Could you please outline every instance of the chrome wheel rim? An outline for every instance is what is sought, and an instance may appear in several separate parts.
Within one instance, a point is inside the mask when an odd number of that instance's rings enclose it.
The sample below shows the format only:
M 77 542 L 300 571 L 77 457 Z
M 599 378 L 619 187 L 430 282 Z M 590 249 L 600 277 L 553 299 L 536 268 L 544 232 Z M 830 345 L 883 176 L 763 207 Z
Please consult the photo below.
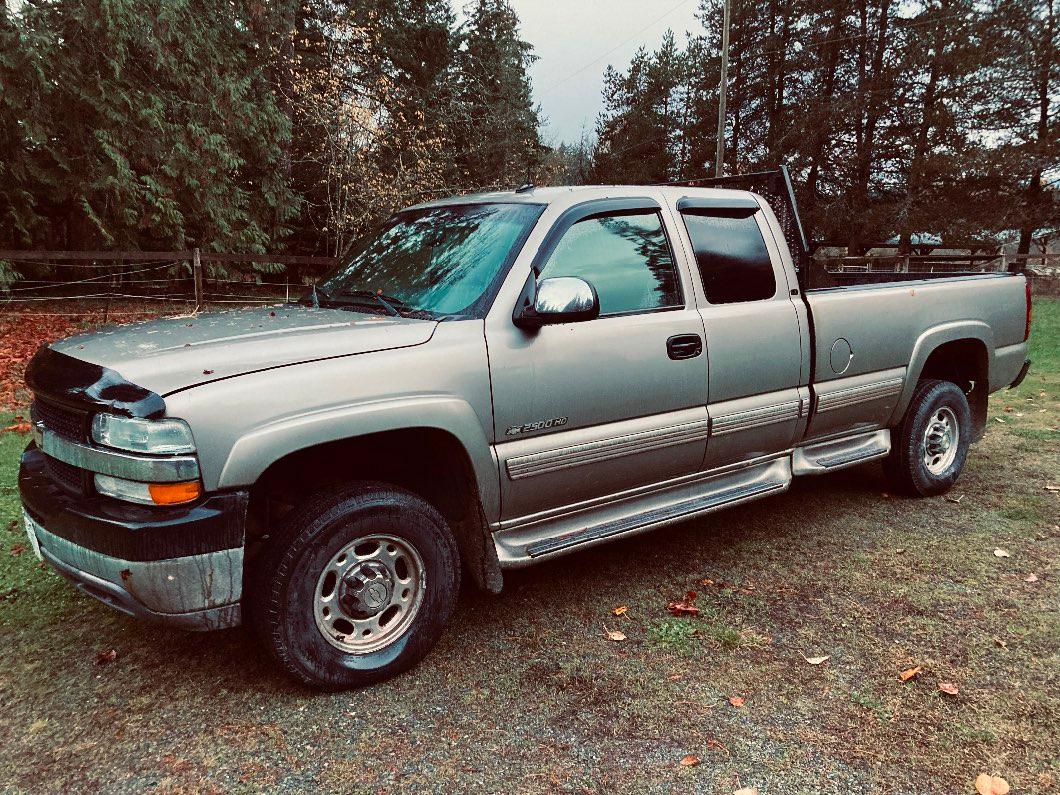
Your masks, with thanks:
M 941 475 L 951 466 L 957 454 L 960 432 L 956 416 L 950 408 L 942 407 L 933 414 L 927 424 L 922 445 L 923 459 L 926 469 L 934 475 Z
M 314 594 L 314 611 L 317 628 L 329 643 L 346 653 L 365 654 L 385 647 L 405 633 L 419 610 L 424 597 L 425 575 L 422 559 L 414 547 L 405 540 L 386 534 L 374 534 L 359 538 L 347 544 L 334 555 L 319 576 Z

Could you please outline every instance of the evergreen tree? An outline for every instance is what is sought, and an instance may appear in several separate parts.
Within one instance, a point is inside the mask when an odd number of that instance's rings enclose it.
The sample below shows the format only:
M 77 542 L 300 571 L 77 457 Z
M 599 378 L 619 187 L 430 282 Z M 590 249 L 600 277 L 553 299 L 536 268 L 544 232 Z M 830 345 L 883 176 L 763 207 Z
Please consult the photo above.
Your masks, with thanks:
M 530 45 L 520 38 L 517 15 L 506 0 L 477 0 L 472 7 L 455 63 L 461 119 L 456 143 L 457 161 L 462 178 L 469 185 L 514 185 L 524 181 L 537 165 L 542 155 L 538 134 L 539 119 L 532 102 L 530 84 L 526 70 L 534 59 Z
M 24 132 L 18 156 L 20 177 L 34 198 L 36 215 L 47 219 L 46 230 L 32 231 L 23 223 L 20 243 L 64 248 L 183 248 L 194 245 L 226 250 L 263 251 L 282 238 L 297 201 L 278 166 L 290 130 L 262 73 L 243 7 L 235 3 L 218 4 L 196 0 L 32 0 L 22 7 L 18 36 L 5 35 L 3 61 L 35 65 L 5 76 L 5 106 L 16 107 Z M 32 163 L 36 178 L 28 185 L 26 163 Z

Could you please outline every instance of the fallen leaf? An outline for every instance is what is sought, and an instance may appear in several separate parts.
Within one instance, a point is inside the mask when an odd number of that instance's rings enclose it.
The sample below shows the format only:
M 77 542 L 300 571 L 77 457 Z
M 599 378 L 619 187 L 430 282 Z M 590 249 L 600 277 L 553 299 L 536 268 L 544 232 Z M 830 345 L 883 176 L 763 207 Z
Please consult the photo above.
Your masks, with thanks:
M 618 642 L 625 641 L 628 637 L 620 631 L 605 630 L 607 638 L 612 641 Z
M 986 773 L 980 773 L 975 780 L 975 786 L 976 790 L 979 795 L 1007 795 L 1010 790 L 1009 785 L 1005 779 L 999 776 L 992 776 Z
M 993 553 L 995 557 L 1002 558 L 1007 558 L 1011 557 L 1010 553 L 1006 550 L 1002 548 L 995 548 Z
M 1032 572 L 1027 575 L 1023 580 L 1028 583 L 1033 583 L 1038 581 L 1038 578 L 1036 574 Z
M 759 795 L 759 791 L 757 787 L 746 787 L 734 791 L 733 795 Z
M 734 696 L 729 698 L 729 702 L 732 706 L 736 708 L 740 708 L 744 707 L 745 703 L 745 698 L 738 696 Z
M 964 495 L 960 495 L 959 497 L 945 496 L 946 501 L 956 504 L 960 504 L 964 497 Z
M 956 684 L 947 682 L 939 682 L 938 687 L 939 691 L 950 696 L 957 696 L 959 692 L 958 686 Z
M 30 432 L 31 428 L 30 424 L 27 422 L 17 422 L 8 426 L 3 429 L 4 432 L 25 434 Z
M 902 671 L 899 675 L 901 681 L 906 682 L 915 677 L 923 671 L 922 666 L 915 666 L 915 667 Z
M 614 608 L 612 612 L 616 616 L 621 616 L 625 614 L 628 610 L 628 606 L 624 605 L 621 605 Z
M 999 417 L 994 417 L 995 421 L 1002 424 L 1005 424 L 1005 420 L 1003 418 Z
M 1002 648 L 1007 648 L 1008 644 L 1006 640 L 994 637 L 994 641 L 996 645 Z
M 807 663 L 811 665 L 819 665 L 831 658 L 828 654 L 824 656 L 812 657 L 804 657 Z
M 693 604 L 697 596 L 696 591 L 688 591 L 683 600 L 669 602 L 666 609 L 674 616 L 691 616 L 698 615 L 700 611 L 698 607 Z
M 96 665 L 103 665 L 114 661 L 117 656 L 117 651 L 114 649 L 107 649 L 97 653 L 96 658 Z
M 681 766 L 690 767 L 698 765 L 700 761 L 699 757 L 695 755 L 690 754 L 683 757 L 680 762 Z
M 1060 485 L 1049 484 L 1044 487 L 1046 491 L 1055 492 L 1060 492 Z
M 26 549 L 26 545 L 22 543 L 16 543 L 10 550 L 10 556 L 18 556 L 22 554 Z
M 906 550 L 905 548 L 900 548 L 896 549 L 896 554 L 903 554 L 907 551 Z

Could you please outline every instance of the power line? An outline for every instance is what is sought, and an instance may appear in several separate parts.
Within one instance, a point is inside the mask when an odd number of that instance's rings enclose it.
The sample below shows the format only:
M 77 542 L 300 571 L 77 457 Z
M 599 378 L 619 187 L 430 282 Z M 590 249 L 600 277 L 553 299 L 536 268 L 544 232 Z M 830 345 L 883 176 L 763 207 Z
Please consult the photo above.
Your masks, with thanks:
M 654 26 L 692 0 L 682 0 L 660 16 L 606 52 L 600 55 L 577 70 L 539 92 L 539 97 L 544 95 L 577 76 L 620 49 L 628 43 Z

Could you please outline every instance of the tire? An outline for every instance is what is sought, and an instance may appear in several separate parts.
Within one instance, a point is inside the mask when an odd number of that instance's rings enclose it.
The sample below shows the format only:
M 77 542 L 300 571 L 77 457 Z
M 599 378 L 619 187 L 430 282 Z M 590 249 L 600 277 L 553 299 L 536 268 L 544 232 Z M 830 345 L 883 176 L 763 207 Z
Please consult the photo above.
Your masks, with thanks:
M 252 571 L 250 615 L 252 624 L 279 664 L 299 682 L 315 688 L 333 690 L 367 686 L 404 672 L 421 660 L 436 643 L 455 606 L 460 584 L 460 562 L 456 542 L 441 514 L 414 494 L 382 484 L 363 483 L 315 494 L 283 520 Z
M 901 424 L 892 431 L 892 450 L 883 465 L 893 490 L 902 494 L 921 497 L 941 495 L 951 489 L 964 467 L 972 435 L 971 413 L 966 396 L 958 386 L 948 381 L 929 379 L 918 384 Z

